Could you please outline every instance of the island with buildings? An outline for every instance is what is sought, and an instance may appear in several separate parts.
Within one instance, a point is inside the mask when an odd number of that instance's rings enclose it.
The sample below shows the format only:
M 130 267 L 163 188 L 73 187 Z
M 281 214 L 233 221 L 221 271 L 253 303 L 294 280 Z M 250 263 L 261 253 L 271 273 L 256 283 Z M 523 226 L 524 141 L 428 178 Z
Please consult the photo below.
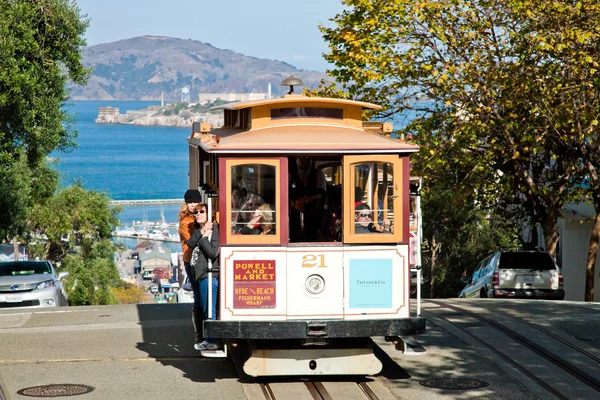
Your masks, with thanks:
M 209 122 L 214 128 L 223 126 L 223 113 L 219 111 L 210 111 L 212 107 L 232 102 L 240 102 L 265 99 L 271 98 L 270 84 L 267 93 L 199 93 L 197 102 L 190 102 L 189 90 L 182 89 L 180 102 L 166 104 L 162 100 L 161 105 L 151 106 L 141 110 L 127 110 L 123 115 L 118 107 L 100 107 L 95 122 L 101 124 L 128 124 L 146 126 L 164 126 L 189 127 L 196 121 Z

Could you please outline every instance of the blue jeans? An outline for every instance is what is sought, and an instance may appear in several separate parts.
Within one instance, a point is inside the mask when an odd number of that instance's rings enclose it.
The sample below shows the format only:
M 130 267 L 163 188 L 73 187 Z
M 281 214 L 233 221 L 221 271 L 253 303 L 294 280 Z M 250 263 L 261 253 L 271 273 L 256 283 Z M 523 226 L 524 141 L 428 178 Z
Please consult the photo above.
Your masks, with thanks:
M 208 285 L 209 279 L 207 278 L 201 280 L 200 285 L 200 289 L 202 300 L 204 313 L 207 319 L 217 320 L 216 310 L 218 294 L 219 282 L 217 278 L 213 276 L 212 281 L 212 309 L 210 313 L 208 311 Z
M 207 319 L 217 320 L 216 310 L 218 293 L 219 282 L 217 278 L 213 276 L 212 281 L 212 297 L 211 312 L 209 315 L 208 308 L 208 287 L 209 279 L 207 278 L 201 280 L 200 285 L 200 290 L 202 298 L 202 303 L 204 314 Z M 217 343 L 217 340 L 209 338 L 206 340 L 210 343 Z

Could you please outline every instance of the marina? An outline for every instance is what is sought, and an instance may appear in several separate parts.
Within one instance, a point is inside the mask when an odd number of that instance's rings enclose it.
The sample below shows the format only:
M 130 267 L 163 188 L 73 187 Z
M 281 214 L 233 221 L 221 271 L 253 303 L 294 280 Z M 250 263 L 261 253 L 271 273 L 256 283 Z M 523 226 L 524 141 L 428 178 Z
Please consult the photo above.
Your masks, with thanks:
M 143 240 L 148 240 L 171 243 L 179 245 L 178 222 L 169 222 L 165 216 L 165 207 L 160 207 L 160 221 L 149 221 L 149 212 L 146 208 L 134 207 L 127 207 L 135 209 L 130 211 L 125 215 L 131 217 L 125 219 L 121 218 L 121 224 L 113 233 L 113 239 L 118 242 L 123 242 L 128 248 L 134 248 L 136 243 Z M 170 210 L 169 219 L 174 220 L 177 218 L 176 210 Z M 143 217 L 139 221 L 139 212 L 143 212 Z M 135 219 L 129 219 L 133 216 Z M 181 200 L 176 201 L 181 202 Z

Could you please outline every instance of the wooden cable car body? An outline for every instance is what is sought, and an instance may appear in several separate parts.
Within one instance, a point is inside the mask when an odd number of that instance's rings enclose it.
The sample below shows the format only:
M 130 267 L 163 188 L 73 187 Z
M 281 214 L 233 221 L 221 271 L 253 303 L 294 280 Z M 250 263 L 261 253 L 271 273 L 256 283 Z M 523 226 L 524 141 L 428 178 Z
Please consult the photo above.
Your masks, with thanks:
M 414 144 L 390 138 L 391 125 L 362 121 L 363 109 L 379 109 L 378 105 L 350 100 L 308 97 L 290 94 L 282 98 L 228 104 L 213 108 L 224 112 L 224 127 L 212 130 L 207 123 L 196 123 L 188 140 L 190 155 L 189 186 L 200 190 L 220 227 L 220 255 L 218 320 L 204 320 L 205 337 L 221 338 L 231 348 L 244 351 L 244 372 L 254 376 L 277 375 L 300 375 L 377 374 L 382 364 L 373 354 L 370 336 L 385 336 L 389 339 L 425 332 L 425 319 L 410 314 L 409 227 L 410 154 L 419 150 Z M 297 165 L 304 156 L 309 156 L 318 177 L 326 179 L 326 193 L 311 210 L 298 211 L 297 184 L 315 178 L 315 173 L 307 178 Z M 252 219 L 264 203 L 263 211 L 272 215 L 272 224 L 252 224 Z M 320 219 L 315 223 L 315 208 Z M 251 235 L 245 227 L 254 228 Z

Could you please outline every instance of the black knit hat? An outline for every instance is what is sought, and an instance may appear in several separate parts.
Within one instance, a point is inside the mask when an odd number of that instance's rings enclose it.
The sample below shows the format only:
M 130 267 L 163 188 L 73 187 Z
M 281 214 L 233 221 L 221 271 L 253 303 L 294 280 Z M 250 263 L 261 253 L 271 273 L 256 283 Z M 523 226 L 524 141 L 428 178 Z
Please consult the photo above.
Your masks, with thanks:
M 186 203 L 192 203 L 190 202 L 200 203 L 201 201 L 201 196 L 199 190 L 190 189 L 185 192 L 184 199 Z

